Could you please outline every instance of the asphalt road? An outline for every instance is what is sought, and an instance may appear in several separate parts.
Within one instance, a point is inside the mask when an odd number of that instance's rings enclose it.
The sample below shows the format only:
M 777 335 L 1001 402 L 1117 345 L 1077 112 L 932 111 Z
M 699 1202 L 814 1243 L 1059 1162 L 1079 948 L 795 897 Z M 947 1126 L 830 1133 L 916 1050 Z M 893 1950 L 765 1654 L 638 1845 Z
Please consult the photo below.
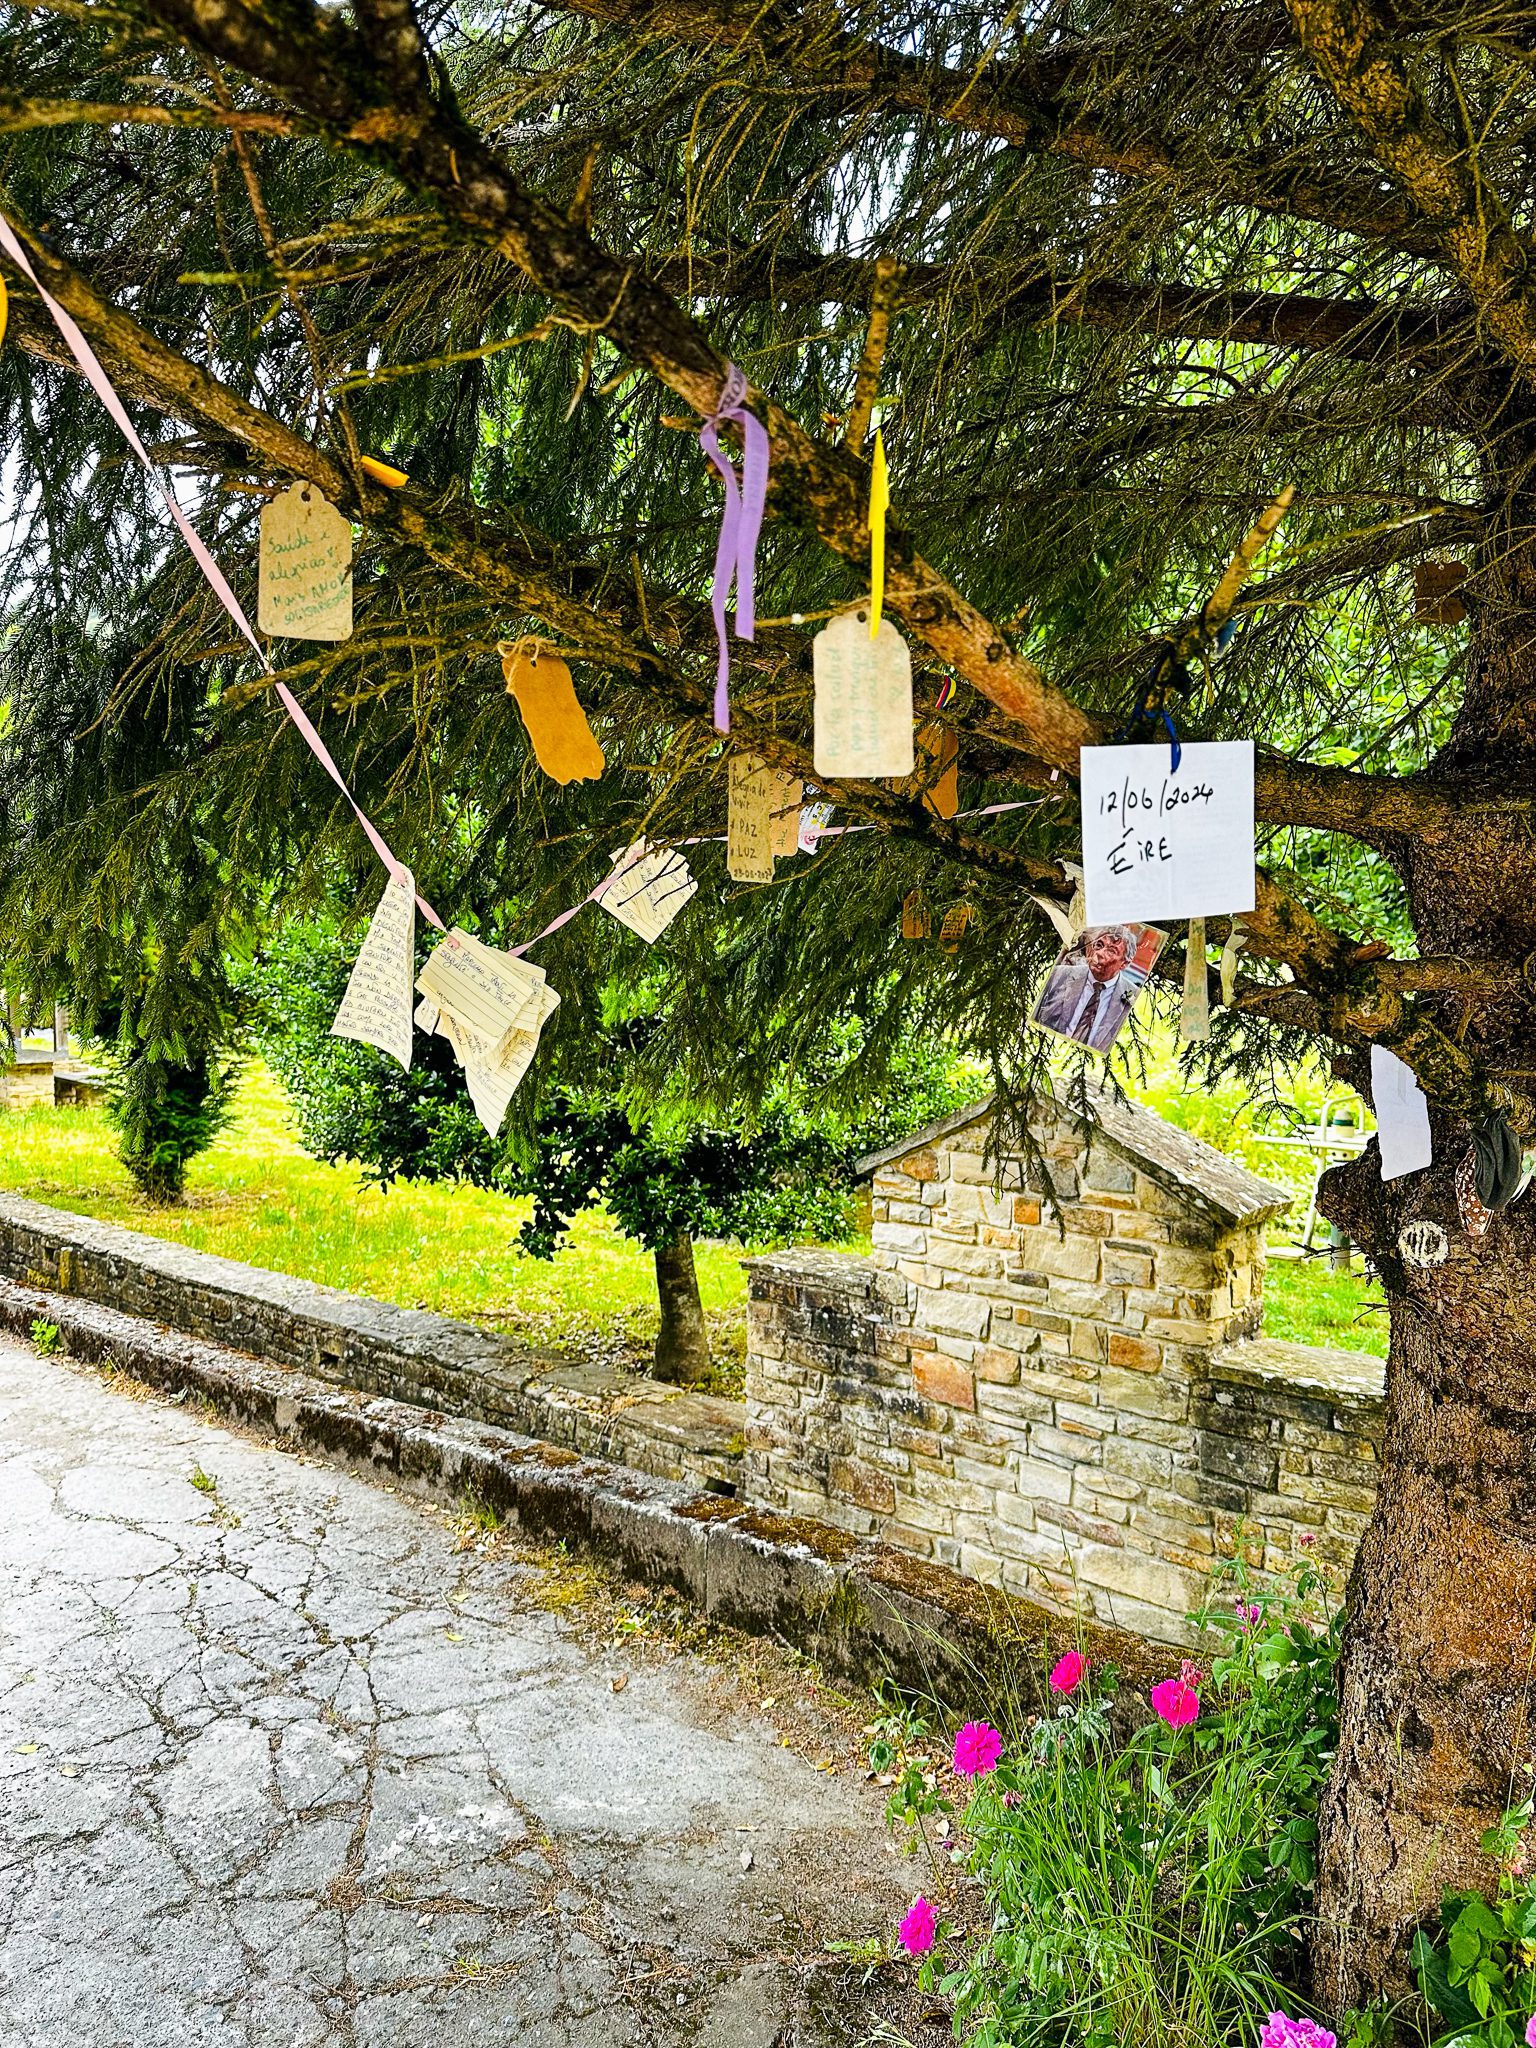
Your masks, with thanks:
M 459 1549 L 451 1517 L 0 1339 L 0 2048 L 447 2048 L 493 2042 L 524 2048 L 807 2048 L 861 2037 L 859 1996 L 827 1989 L 825 1941 L 885 1931 L 911 1895 L 916 1873 L 890 1850 L 874 1789 L 795 1752 L 728 1667 L 680 1654 L 634 1657 L 551 1613 L 536 1565 L 508 1541 Z

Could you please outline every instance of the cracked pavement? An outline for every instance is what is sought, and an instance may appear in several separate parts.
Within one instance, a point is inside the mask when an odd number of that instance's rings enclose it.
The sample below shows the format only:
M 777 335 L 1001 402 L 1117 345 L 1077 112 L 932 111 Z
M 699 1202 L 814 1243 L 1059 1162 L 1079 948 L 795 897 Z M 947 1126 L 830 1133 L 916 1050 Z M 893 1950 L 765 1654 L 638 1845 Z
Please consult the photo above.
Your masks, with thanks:
M 450 1519 L 389 1491 L 0 1339 L 0 2048 L 449 2048 L 495 2041 L 531 2048 L 815 2048 L 862 2039 L 869 2016 L 847 1984 L 829 1991 L 825 1942 L 887 1933 L 917 1877 L 890 1849 L 875 1790 L 794 1755 L 724 1667 L 683 1655 L 645 1662 L 582 1639 L 534 1598 L 535 1565 L 512 1542 L 460 1551 Z

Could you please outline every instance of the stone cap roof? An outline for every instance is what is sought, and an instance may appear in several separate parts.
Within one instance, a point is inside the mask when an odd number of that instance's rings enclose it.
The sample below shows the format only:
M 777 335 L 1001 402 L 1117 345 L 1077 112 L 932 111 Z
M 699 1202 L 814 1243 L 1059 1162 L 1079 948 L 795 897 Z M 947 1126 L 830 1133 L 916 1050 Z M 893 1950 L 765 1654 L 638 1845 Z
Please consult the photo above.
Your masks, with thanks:
M 1088 1092 L 1096 1141 L 1103 1140 L 1169 1189 L 1233 1224 L 1267 1219 L 1291 1205 L 1290 1192 L 1255 1175 L 1235 1159 L 1173 1125 L 1150 1109 L 1118 1097 L 1107 1085 L 1090 1086 Z M 990 1095 L 856 1162 L 860 1177 L 990 1118 L 997 1097 Z M 1043 1088 L 1056 1112 L 1076 1117 L 1075 1107 Z

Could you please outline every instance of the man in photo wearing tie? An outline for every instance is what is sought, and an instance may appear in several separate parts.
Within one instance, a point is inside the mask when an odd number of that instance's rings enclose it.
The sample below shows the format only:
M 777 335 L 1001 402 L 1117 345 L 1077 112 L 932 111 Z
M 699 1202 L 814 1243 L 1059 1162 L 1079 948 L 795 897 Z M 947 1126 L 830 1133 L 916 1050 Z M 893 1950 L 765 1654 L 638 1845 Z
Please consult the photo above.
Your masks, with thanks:
M 1073 945 L 1064 950 L 1040 994 L 1033 1021 L 1094 1050 L 1109 1051 L 1146 979 L 1146 972 L 1136 964 L 1140 933 L 1128 925 L 1112 925 L 1087 928 Z

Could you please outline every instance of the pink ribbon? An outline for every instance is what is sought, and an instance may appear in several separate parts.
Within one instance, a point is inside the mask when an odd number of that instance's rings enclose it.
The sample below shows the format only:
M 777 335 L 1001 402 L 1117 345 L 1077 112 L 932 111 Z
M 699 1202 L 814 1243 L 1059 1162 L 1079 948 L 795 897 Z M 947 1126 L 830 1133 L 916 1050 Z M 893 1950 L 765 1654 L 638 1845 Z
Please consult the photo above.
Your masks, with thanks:
M 355 800 L 337 764 L 288 686 L 276 678 L 269 658 L 220 567 L 185 514 L 169 482 L 147 452 L 102 364 L 76 322 L 42 285 L 9 221 L 0 213 L 0 246 L 38 291 L 79 368 L 162 495 L 166 507 L 208 583 L 271 679 L 279 700 L 323 768 L 347 800 L 378 857 L 394 880 L 408 873 Z M 433 907 L 417 892 L 416 901 L 426 919 L 439 930 L 445 929 Z
M 715 411 L 704 421 L 699 434 L 700 445 L 721 476 L 725 493 L 712 588 L 712 607 L 718 642 L 717 681 L 714 704 L 714 724 L 720 732 L 729 732 L 729 651 L 726 621 L 727 600 L 734 580 L 736 594 L 735 625 L 738 636 L 750 642 L 755 638 L 755 555 L 766 506 L 770 451 L 767 429 L 744 404 L 749 383 L 741 370 L 731 362 Z M 744 448 L 740 486 L 732 460 L 719 448 L 718 429 L 726 423 L 735 423 L 742 432 Z

